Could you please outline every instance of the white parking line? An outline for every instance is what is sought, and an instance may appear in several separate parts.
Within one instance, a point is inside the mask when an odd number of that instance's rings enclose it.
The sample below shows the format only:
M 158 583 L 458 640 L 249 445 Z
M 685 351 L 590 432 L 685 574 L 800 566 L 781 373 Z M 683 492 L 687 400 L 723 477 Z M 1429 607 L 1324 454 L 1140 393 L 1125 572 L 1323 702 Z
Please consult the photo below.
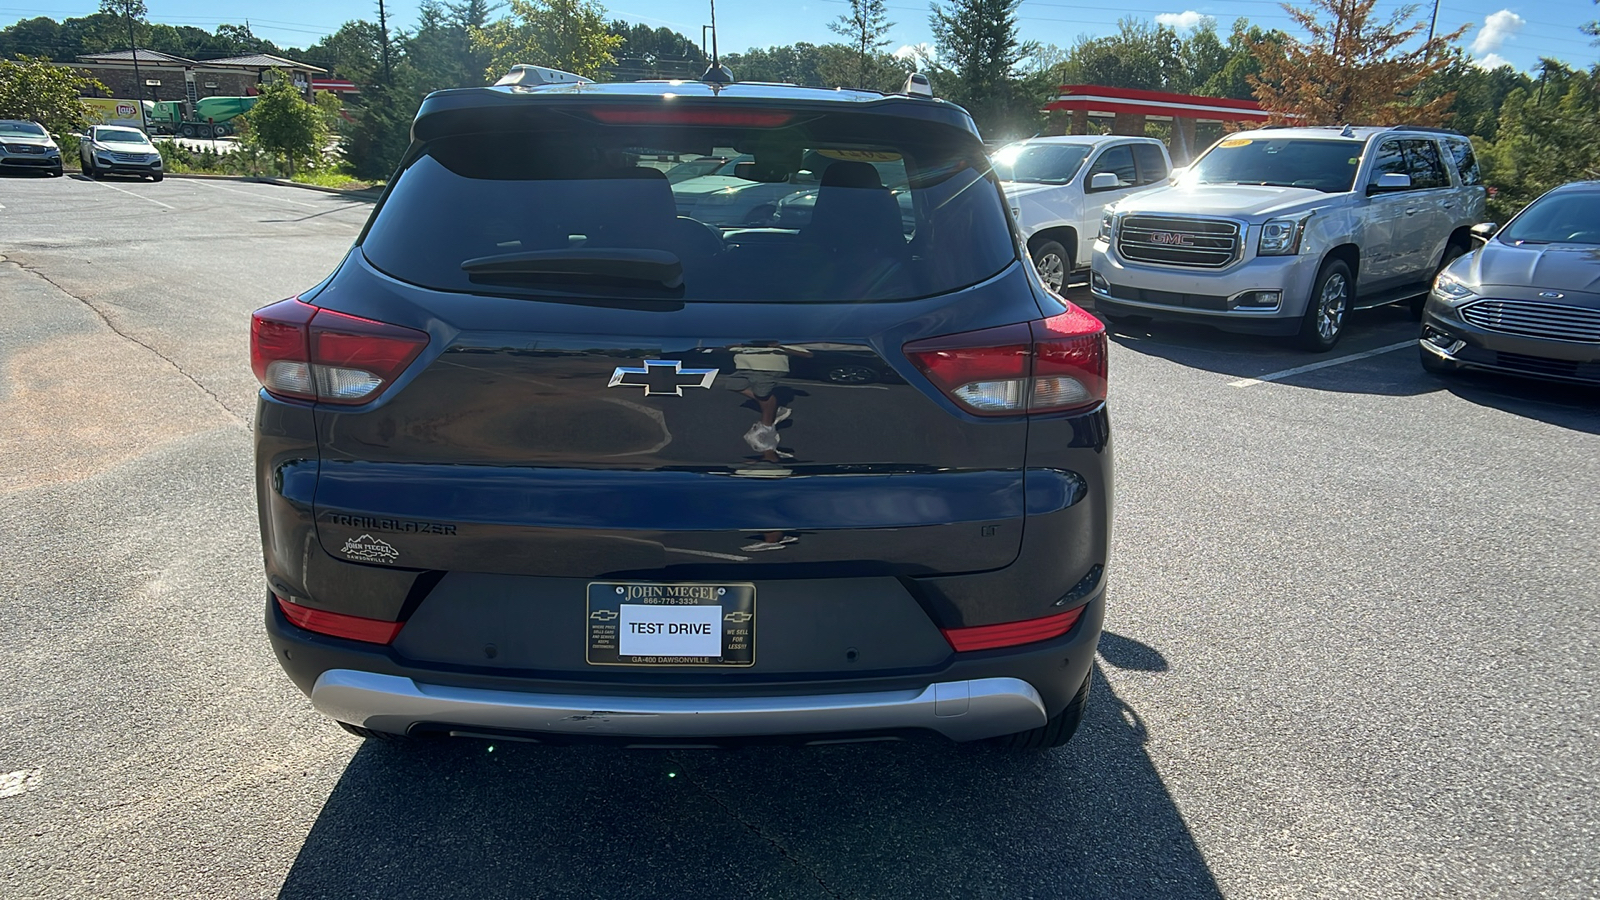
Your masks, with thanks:
M 1252 385 L 1277 381 L 1290 376 L 1340 365 L 1354 361 L 1384 354 L 1416 345 L 1416 338 L 1362 352 L 1250 378 L 1241 379 L 1231 382 L 1229 386 L 1237 388 L 1248 387 Z
M 175 207 L 162 202 L 113 185 L 108 184 L 102 181 L 90 180 L 90 182 L 105 188 L 120 192 L 136 198 L 150 202 L 168 209 L 175 209 Z
M 240 190 L 223 186 L 207 180 L 195 179 L 187 179 L 185 180 L 207 185 L 218 190 L 249 196 L 261 200 L 280 202 L 316 209 L 328 209 L 328 204 L 316 204 L 293 200 L 273 194 Z

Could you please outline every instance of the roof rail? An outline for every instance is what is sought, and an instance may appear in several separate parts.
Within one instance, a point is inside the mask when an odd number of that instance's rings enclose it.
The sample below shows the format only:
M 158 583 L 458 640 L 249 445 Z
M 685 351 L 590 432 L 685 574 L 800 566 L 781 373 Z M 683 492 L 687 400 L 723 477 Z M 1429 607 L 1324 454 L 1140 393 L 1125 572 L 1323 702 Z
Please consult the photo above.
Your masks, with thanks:
M 1429 126 L 1406 124 L 1402 124 L 1389 127 L 1394 130 L 1403 130 L 1432 133 L 1438 133 L 1459 136 L 1466 136 L 1457 130 L 1434 126 Z

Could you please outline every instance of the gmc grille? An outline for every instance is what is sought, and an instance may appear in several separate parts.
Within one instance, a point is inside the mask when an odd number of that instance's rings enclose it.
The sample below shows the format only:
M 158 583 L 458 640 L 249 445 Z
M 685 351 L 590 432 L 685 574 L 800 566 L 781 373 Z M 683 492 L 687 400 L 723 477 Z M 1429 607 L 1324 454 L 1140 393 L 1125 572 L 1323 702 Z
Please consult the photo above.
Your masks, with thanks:
M 1133 261 L 1199 268 L 1222 268 L 1240 259 L 1242 246 L 1238 225 L 1230 221 L 1142 215 L 1128 215 L 1119 224 L 1117 236 L 1118 250 L 1122 257 Z
M 1541 302 L 1491 299 L 1473 302 L 1462 308 L 1461 315 L 1467 322 L 1486 329 L 1519 336 L 1588 343 L 1600 343 L 1600 310 Z

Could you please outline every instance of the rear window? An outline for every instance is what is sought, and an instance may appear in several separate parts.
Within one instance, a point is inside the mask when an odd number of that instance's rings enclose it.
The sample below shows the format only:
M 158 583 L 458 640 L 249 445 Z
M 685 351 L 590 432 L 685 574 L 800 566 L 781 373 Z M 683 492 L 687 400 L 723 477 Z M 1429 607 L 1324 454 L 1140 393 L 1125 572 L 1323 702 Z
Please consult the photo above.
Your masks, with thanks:
M 398 177 L 361 245 L 372 265 L 401 280 L 440 290 L 519 295 L 662 297 L 712 301 L 882 301 L 919 298 L 957 290 L 993 277 L 1017 258 L 998 187 L 989 178 L 977 139 L 882 116 L 833 115 L 782 128 L 622 127 L 583 123 L 577 116 L 549 117 L 549 129 L 441 137 L 424 146 Z M 681 263 L 681 277 L 653 280 L 664 258 Z M 684 160 L 708 160 L 686 170 Z

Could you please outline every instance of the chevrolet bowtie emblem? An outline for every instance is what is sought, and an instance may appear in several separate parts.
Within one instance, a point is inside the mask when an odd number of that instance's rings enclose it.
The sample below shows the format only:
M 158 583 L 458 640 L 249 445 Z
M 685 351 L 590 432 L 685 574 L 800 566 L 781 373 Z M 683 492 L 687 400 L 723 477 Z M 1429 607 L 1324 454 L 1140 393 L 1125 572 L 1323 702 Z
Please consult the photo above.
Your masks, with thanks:
M 710 388 L 719 369 L 684 369 L 678 360 L 646 360 L 642 367 L 617 367 L 612 374 L 608 387 L 626 386 L 644 388 L 646 396 L 659 395 L 669 395 L 682 396 L 684 388 Z

